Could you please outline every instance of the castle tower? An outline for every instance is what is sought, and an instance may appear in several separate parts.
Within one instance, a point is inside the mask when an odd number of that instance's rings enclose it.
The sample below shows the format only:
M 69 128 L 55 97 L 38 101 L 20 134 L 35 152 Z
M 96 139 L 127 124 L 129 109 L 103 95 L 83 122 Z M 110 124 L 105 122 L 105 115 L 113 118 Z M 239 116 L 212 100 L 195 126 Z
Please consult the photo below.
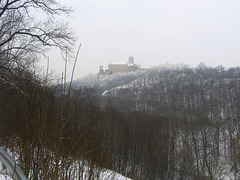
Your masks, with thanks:
M 134 57 L 130 56 L 128 59 L 128 61 L 129 65 L 133 65 L 134 63 Z

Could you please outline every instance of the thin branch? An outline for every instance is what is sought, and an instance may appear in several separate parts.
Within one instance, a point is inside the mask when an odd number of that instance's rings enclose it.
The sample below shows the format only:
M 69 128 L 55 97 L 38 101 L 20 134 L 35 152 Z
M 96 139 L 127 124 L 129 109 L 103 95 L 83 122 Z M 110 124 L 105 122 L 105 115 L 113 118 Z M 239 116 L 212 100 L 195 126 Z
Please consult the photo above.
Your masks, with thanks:
M 72 72 L 71 78 L 68 91 L 68 96 L 69 96 L 72 84 L 74 74 L 75 70 L 76 64 L 78 57 L 81 47 L 81 42 L 78 48 L 74 63 L 73 67 Z

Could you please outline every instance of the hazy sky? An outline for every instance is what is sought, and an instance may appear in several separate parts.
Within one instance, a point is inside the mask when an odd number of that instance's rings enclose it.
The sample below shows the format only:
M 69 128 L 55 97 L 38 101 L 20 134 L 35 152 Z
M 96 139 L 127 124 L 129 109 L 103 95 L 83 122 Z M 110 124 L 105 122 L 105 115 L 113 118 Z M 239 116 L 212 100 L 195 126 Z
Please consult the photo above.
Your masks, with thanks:
M 226 67 L 235 66 L 239 66 L 240 58 L 240 0 L 61 0 L 61 3 L 73 7 L 74 11 L 71 17 L 67 19 L 74 30 L 78 39 L 76 46 L 81 42 L 82 46 L 74 77 L 78 78 L 89 73 L 97 73 L 99 65 L 103 65 L 106 70 L 109 61 L 116 62 L 126 62 L 129 56 L 135 57 L 135 63 L 147 68 L 156 65 L 171 63 L 175 64 L 180 63 L 188 64 L 193 67 L 197 66 L 201 61 L 208 66 L 213 66 L 222 65 Z M 51 68 L 55 68 L 58 72 L 62 71 L 64 64 L 60 59 L 59 53 L 54 52 L 50 54 Z

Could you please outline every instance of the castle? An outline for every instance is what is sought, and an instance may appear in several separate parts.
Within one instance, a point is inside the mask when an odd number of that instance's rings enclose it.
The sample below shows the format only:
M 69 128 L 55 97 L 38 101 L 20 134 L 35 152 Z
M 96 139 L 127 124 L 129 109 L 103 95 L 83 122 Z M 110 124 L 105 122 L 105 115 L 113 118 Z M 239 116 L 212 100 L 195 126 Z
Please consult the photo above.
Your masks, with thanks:
M 131 55 L 128 59 L 128 64 L 127 62 L 125 63 L 114 63 L 110 62 L 108 65 L 108 70 L 107 68 L 104 72 L 103 66 L 99 66 L 99 73 L 97 74 L 102 75 L 109 75 L 118 73 L 122 73 L 135 71 L 139 69 L 139 68 L 134 62 L 134 57 L 131 57 Z

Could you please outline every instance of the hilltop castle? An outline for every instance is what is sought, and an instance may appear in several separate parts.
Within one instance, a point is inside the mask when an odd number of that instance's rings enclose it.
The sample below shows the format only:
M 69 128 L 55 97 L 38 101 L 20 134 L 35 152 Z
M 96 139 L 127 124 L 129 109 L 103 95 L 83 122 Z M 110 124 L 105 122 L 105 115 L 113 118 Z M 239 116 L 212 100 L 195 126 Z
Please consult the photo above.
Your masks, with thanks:
M 99 73 L 97 74 L 102 75 L 109 75 L 118 73 L 122 73 L 135 71 L 139 69 L 139 68 L 134 62 L 134 57 L 131 57 L 131 55 L 128 59 L 128 64 L 127 62 L 125 63 L 114 63 L 110 62 L 108 65 L 108 70 L 107 68 L 104 72 L 103 66 L 99 66 Z

